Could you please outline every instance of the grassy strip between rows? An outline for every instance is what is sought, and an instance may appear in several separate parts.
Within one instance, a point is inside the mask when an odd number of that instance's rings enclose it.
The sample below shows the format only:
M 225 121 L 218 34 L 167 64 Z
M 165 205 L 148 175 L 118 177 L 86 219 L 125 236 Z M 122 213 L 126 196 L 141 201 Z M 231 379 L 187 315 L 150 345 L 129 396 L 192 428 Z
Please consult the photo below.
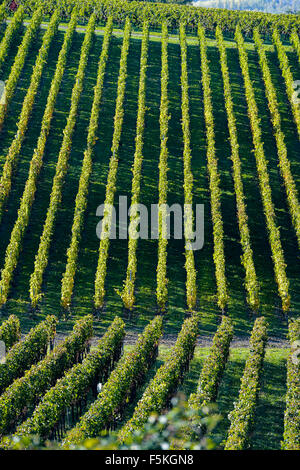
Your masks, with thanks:
M 249 436 L 253 426 L 259 390 L 259 383 L 262 370 L 266 344 L 267 340 L 267 324 L 264 317 L 260 317 L 255 322 L 251 335 L 249 346 L 250 351 L 241 381 L 241 385 L 238 399 L 233 410 L 229 415 L 231 423 L 225 446 L 225 450 L 242 450 L 248 447 Z

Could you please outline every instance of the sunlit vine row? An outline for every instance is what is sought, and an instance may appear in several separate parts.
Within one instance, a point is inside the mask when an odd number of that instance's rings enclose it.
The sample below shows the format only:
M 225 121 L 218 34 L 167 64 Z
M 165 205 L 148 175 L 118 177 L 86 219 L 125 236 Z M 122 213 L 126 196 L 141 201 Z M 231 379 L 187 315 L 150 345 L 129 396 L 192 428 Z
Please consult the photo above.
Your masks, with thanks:
M 7 16 L 6 1 L 6 0 L 0 5 L 0 24 L 4 22 Z
M 289 327 L 290 352 L 287 361 L 287 383 L 286 404 L 286 408 L 284 416 L 284 432 L 283 436 L 282 449 L 287 450 L 300 450 L 300 371 L 299 352 L 300 330 L 300 318 L 292 320 L 290 320 Z
M 17 32 L 23 23 L 24 15 L 25 17 L 24 7 L 20 6 L 17 11 L 14 15 L 6 30 L 3 38 L 0 44 L 0 68 L 2 68 L 4 62 L 9 52 L 10 47 L 12 43 L 16 36 Z
M 15 315 L 10 315 L 8 319 L 3 322 L 0 326 L 0 341 L 3 341 L 7 350 L 8 350 L 16 343 L 21 339 L 20 321 L 19 320 Z
M 241 381 L 241 385 L 238 399 L 235 403 L 233 411 L 229 415 L 229 419 L 231 423 L 225 446 L 225 450 L 243 450 L 247 448 L 249 441 L 249 437 L 253 426 L 259 391 L 260 379 L 262 371 L 265 352 L 265 348 L 267 340 L 267 324 L 264 317 L 260 317 L 255 322 L 251 335 L 249 347 L 249 356 L 247 359 L 243 375 Z
M 189 406 L 196 409 L 200 409 L 211 402 L 215 402 L 217 397 L 219 385 L 221 381 L 229 355 L 229 350 L 233 335 L 233 326 L 232 322 L 229 318 L 224 316 L 220 325 L 214 337 L 212 345 L 208 356 L 205 360 L 201 372 L 196 392 L 190 395 L 188 402 Z
M 158 255 L 157 272 L 156 277 L 157 281 L 156 294 L 157 304 L 162 311 L 164 311 L 168 296 L 167 277 L 167 248 L 168 242 L 166 234 L 166 217 L 165 204 L 167 204 L 167 200 L 168 182 L 167 178 L 168 166 L 168 149 L 167 145 L 168 139 L 168 123 L 169 119 L 168 110 L 169 109 L 168 98 L 169 66 L 168 68 L 168 27 L 166 21 L 162 25 L 161 52 L 161 89 L 160 112 L 160 146 L 159 169 L 159 181 L 158 188 L 159 192 L 158 235 Z
M 29 368 L 33 364 L 37 363 L 47 352 L 48 345 L 53 341 L 55 335 L 57 319 L 53 316 L 49 316 L 42 322 L 41 322 L 28 333 L 23 340 L 18 342 L 11 348 L 6 356 L 6 360 L 5 364 L 0 364 L 0 394 L 16 379 L 24 374 L 25 370 Z
M 204 28 L 199 24 L 198 34 L 200 49 L 203 95 L 204 103 L 204 113 L 206 128 L 207 150 L 207 167 L 209 179 L 209 183 L 211 203 L 211 213 L 213 226 L 214 252 L 213 256 L 215 265 L 215 272 L 217 287 L 217 299 L 219 307 L 224 311 L 228 302 L 227 286 L 225 269 L 224 236 L 223 223 L 221 209 L 221 196 L 220 183 L 218 169 L 218 162 L 216 154 L 213 109 L 211 91 L 211 80 L 207 52 L 207 45 Z
M 290 37 L 291 44 L 293 45 L 295 51 L 296 51 L 298 57 L 299 65 L 300 63 L 300 40 L 298 35 L 296 31 L 297 30 L 293 30 Z
M 246 97 L 248 108 L 248 113 L 251 126 L 253 143 L 260 190 L 265 215 L 273 261 L 276 281 L 278 286 L 278 290 L 282 303 L 282 307 L 283 311 L 287 311 L 290 306 L 289 283 L 286 273 L 286 268 L 283 250 L 280 238 L 280 230 L 276 223 L 275 209 L 273 203 L 268 171 L 262 138 L 262 134 L 260 124 L 258 107 L 256 101 L 252 82 L 250 77 L 248 59 L 244 44 L 244 40 L 239 28 L 237 28 L 235 36 L 239 53 L 240 66 L 242 71 L 246 93 Z
M 17 218 L 10 236 L 10 240 L 6 250 L 4 265 L 1 272 L 0 289 L 0 305 L 6 303 L 14 271 L 17 265 L 22 246 L 23 237 L 29 222 L 32 204 L 33 204 L 37 187 L 37 182 L 43 163 L 45 148 L 51 125 L 53 113 L 60 88 L 66 64 L 68 54 L 71 44 L 77 21 L 77 13 L 75 10 L 70 21 L 58 59 L 56 66 L 56 71 L 52 81 L 42 122 L 41 131 L 38 140 L 37 145 L 30 163 L 29 174 L 25 186 L 21 200 Z

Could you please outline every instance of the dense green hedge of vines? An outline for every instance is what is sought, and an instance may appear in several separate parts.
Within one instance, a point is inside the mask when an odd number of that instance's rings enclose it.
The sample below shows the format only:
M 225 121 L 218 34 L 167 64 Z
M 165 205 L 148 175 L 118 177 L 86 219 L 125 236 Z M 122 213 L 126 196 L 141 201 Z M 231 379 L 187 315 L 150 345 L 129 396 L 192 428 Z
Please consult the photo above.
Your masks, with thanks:
M 61 7 L 63 16 L 69 16 L 74 5 L 77 3 L 81 11 L 81 17 L 86 20 L 95 10 L 100 21 L 106 21 L 109 16 L 113 15 L 115 23 L 124 23 L 127 16 L 129 16 L 134 26 L 142 27 L 144 20 L 148 20 L 151 27 L 160 27 L 161 23 L 166 20 L 169 26 L 175 29 L 178 29 L 180 21 L 184 21 L 187 25 L 188 30 L 196 29 L 199 22 L 208 30 L 214 31 L 218 23 L 224 32 L 233 34 L 238 23 L 243 33 L 251 35 L 254 27 L 258 27 L 260 33 L 266 34 L 271 33 L 275 26 L 281 34 L 289 34 L 295 27 L 299 32 L 300 28 L 299 15 L 287 14 L 276 15 L 258 12 L 246 12 L 218 9 L 209 9 L 183 5 L 167 4 L 137 1 L 115 0 L 22 0 L 18 1 L 25 6 L 26 12 L 30 14 L 35 11 L 38 5 L 43 6 L 45 14 L 51 14 L 57 6 Z

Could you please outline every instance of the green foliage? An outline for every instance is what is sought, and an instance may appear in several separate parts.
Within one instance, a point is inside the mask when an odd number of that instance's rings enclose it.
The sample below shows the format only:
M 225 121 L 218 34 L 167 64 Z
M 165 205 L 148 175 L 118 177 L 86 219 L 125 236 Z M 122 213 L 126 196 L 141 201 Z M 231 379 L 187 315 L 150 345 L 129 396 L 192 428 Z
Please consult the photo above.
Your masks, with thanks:
M 166 214 L 164 204 L 167 204 L 168 184 L 168 180 L 167 176 L 168 170 L 168 146 L 169 118 L 168 87 L 169 77 L 168 54 L 168 28 L 165 21 L 162 25 L 161 54 L 161 88 L 160 111 L 160 146 L 159 169 L 159 180 L 158 184 L 159 190 L 159 204 L 160 208 L 159 213 L 158 228 L 159 232 L 158 249 L 158 259 L 156 271 L 156 278 L 157 282 L 156 293 L 157 306 L 164 312 L 166 307 L 166 303 L 168 298 L 167 259 L 167 248 L 168 242 L 166 236 Z
M 210 9 L 183 5 L 167 4 L 149 2 L 118 0 L 85 0 L 85 2 L 74 0 L 70 0 L 62 4 L 61 0 L 39 0 L 38 4 L 43 6 L 45 14 L 49 14 L 59 5 L 62 10 L 62 14 L 68 16 L 72 10 L 74 4 L 79 5 L 82 18 L 88 18 L 96 10 L 99 19 L 102 21 L 112 15 L 116 23 L 124 24 L 127 17 L 131 19 L 133 25 L 141 28 L 145 19 L 149 21 L 149 25 L 159 28 L 163 20 L 166 20 L 169 26 L 174 29 L 179 27 L 180 22 L 186 22 L 189 30 L 194 30 L 200 22 L 208 31 L 214 31 L 217 24 L 220 24 L 224 32 L 234 34 L 237 24 L 239 24 L 242 32 L 250 36 L 254 27 L 257 26 L 262 34 L 269 35 L 276 26 L 281 34 L 289 34 L 293 28 L 300 30 L 299 15 L 288 15 L 284 14 L 278 15 L 267 14 L 259 12 L 245 12 L 216 9 Z M 26 7 L 26 11 L 31 12 L 35 9 L 37 0 L 19 0 Z

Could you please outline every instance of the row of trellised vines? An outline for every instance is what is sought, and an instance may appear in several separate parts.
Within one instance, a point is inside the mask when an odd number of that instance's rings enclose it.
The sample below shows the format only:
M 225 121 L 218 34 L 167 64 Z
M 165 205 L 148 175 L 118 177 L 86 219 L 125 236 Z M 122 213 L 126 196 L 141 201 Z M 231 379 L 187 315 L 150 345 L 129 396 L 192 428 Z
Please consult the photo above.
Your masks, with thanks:
M 41 131 L 38 139 L 37 146 L 31 160 L 28 177 L 25 186 L 21 200 L 17 218 L 10 236 L 10 240 L 6 250 L 4 265 L 1 272 L 0 289 L 0 304 L 2 305 L 6 303 L 14 271 L 17 265 L 19 256 L 22 249 L 23 238 L 29 222 L 31 210 L 34 200 L 37 187 L 38 177 L 42 168 L 47 138 L 49 134 L 53 115 L 58 94 L 60 89 L 68 55 L 71 45 L 77 21 L 77 13 L 75 10 L 69 24 L 56 66 L 56 71 L 51 84 L 42 121 Z

